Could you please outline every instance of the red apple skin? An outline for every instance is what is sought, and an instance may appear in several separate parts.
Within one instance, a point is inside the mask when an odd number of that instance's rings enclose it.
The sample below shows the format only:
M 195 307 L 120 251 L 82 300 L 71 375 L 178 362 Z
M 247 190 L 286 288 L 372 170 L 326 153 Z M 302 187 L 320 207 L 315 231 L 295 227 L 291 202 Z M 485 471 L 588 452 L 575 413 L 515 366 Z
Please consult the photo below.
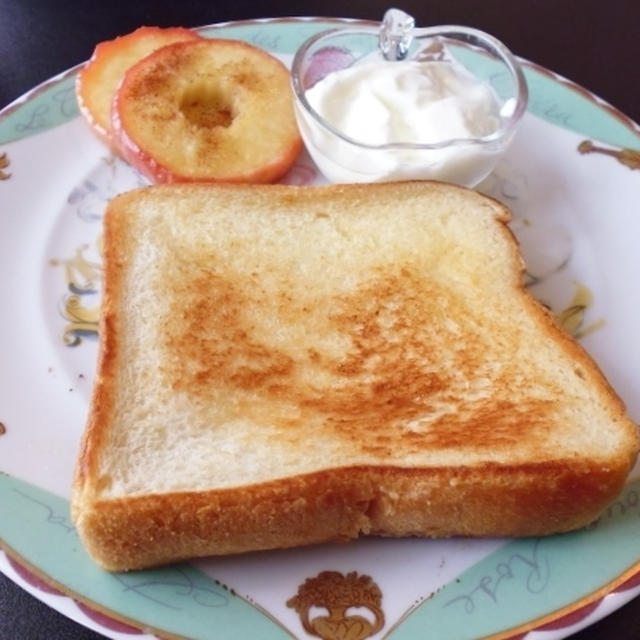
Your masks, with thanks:
M 159 48 L 176 42 L 202 39 L 195 31 L 181 27 L 164 28 L 153 26 L 143 26 L 130 33 L 111 40 L 100 42 L 95 48 L 90 59 L 77 75 L 75 90 L 80 112 L 96 135 L 109 146 L 117 151 L 111 128 L 111 105 L 119 84 L 126 71 L 137 62 Z

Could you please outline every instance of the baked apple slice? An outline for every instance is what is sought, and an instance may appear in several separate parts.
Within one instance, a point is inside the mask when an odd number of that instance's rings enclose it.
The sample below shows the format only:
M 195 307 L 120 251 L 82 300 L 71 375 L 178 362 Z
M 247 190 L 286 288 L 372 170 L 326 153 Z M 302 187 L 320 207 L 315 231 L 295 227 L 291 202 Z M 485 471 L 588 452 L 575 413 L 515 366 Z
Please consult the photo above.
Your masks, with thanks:
M 78 74 L 76 84 L 76 93 L 80 111 L 100 138 L 112 146 L 111 127 L 111 104 L 117 88 L 126 70 L 138 61 L 162 46 L 181 41 L 203 39 L 194 32 L 183 27 L 167 28 L 144 26 L 131 33 L 97 45 L 88 63 Z
M 295 119 L 289 70 L 279 60 L 261 49 L 240 41 L 221 39 L 202 39 L 169 45 L 152 53 L 127 71 L 114 99 L 112 114 L 112 128 L 124 157 L 154 182 L 183 182 L 194 181 L 263 183 L 275 181 L 285 174 L 303 147 Z

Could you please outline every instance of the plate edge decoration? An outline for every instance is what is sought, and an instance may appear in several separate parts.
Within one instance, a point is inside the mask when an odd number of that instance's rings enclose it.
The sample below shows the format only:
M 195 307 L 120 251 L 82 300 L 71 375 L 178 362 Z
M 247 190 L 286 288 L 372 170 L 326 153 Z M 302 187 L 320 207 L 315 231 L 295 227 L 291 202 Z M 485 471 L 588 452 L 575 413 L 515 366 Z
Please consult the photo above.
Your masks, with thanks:
M 596 94 L 574 81 L 567 78 L 562 75 L 539 64 L 522 57 L 518 57 L 519 62 L 525 66 L 541 75 L 550 79 L 578 94 L 580 96 L 593 103 L 613 117 L 630 130 L 636 136 L 638 148 L 640 149 L 640 124 L 636 122 L 619 109 Z
M 29 588 L 28 592 L 32 594 L 36 591 L 41 591 L 49 595 L 66 599 L 72 603 L 81 614 L 86 616 L 92 623 L 101 626 L 105 632 L 115 631 L 138 636 L 146 632 L 134 625 L 106 614 L 88 605 L 75 595 L 66 592 L 53 580 L 48 576 L 43 574 L 35 567 L 10 549 L 4 548 L 0 543 L 0 550 L 4 555 L 5 560 L 11 571 L 15 573 Z M 2 571 L 10 580 L 14 577 L 6 571 Z M 2 568 L 0 563 L 0 572 Z
M 87 63 L 83 62 L 68 69 L 39 84 L 0 110 L 0 144 L 6 144 L 15 142 L 68 122 L 79 115 L 74 89 L 76 73 Z M 24 116 L 23 120 L 19 120 L 20 116 Z M 13 121 L 14 127 L 10 126 Z
M 11 135 L 5 132 L 7 121 L 17 112 L 58 84 L 75 75 L 86 63 L 85 61 L 41 83 L 0 110 L 0 143 L 12 142 L 37 133 L 42 130 L 61 124 L 79 115 L 76 101 L 67 113 L 63 114 L 60 122 L 35 126 L 21 124 L 19 133 Z M 538 64 L 518 56 L 518 60 L 529 70 L 555 82 L 596 106 L 627 129 L 634 139 L 634 145 L 640 150 L 640 126 L 631 118 L 605 100 L 573 81 Z M 370 25 L 378 23 L 372 20 L 334 17 L 292 16 L 293 17 L 262 18 L 223 22 L 194 27 L 195 31 L 203 32 L 245 27 L 259 27 L 265 25 L 292 25 L 296 26 L 308 24 L 334 26 L 338 24 Z M 542 115 L 548 122 L 569 129 L 573 128 L 563 124 L 556 119 Z M 608 140 L 598 136 L 591 136 L 603 142 L 616 144 L 616 140 Z M 589 132 L 579 131 L 588 136 Z M 531 103 L 528 110 L 532 112 Z M 32 119 L 38 114 L 32 114 Z M 633 145 L 628 148 L 633 150 Z M 627 145 L 616 145 L 623 147 Z
M 596 612 L 606 599 L 610 596 L 619 594 L 631 588 L 626 586 L 628 582 L 639 583 L 632 588 L 636 591 L 635 596 L 640 595 L 640 560 L 614 580 L 580 600 L 566 607 L 557 610 L 521 626 L 493 635 L 488 636 L 483 640 L 526 640 L 528 635 L 533 632 L 540 633 L 544 632 L 557 633 L 560 629 L 564 629 L 574 625 Z
M 636 546 L 640 509 L 640 480 L 627 484 L 621 494 L 594 523 L 580 530 L 550 537 L 514 539 L 473 565 L 409 610 L 386 632 L 385 638 L 408 640 L 421 635 L 427 627 L 440 640 L 472 640 L 471 629 L 482 638 L 493 640 L 515 639 L 514 633 L 527 632 L 572 612 L 586 604 L 603 597 L 627 581 L 640 571 L 640 557 Z M 609 575 L 591 571 L 589 564 L 581 560 L 604 543 L 616 551 L 608 556 Z M 523 597 L 531 603 L 521 615 Z M 548 603 L 557 603 L 555 611 L 547 609 Z
M 101 570 L 85 553 L 70 520 L 68 500 L 0 470 L 0 499 L 9 517 L 0 522 L 0 549 L 45 583 L 63 594 L 99 613 L 133 627 L 148 630 L 164 638 L 203 640 L 209 636 L 204 630 L 214 624 L 235 634 L 219 638 L 234 637 L 243 630 L 229 628 L 229 621 L 240 619 L 243 627 L 249 627 L 265 639 L 294 638 L 292 632 L 272 614 L 256 603 L 188 563 L 181 563 L 150 570 L 126 573 L 112 573 Z M 38 522 L 48 526 L 45 547 L 59 550 L 55 557 L 48 554 L 47 567 L 37 560 L 44 552 L 30 539 L 38 534 Z M 19 522 L 27 524 L 28 532 L 13 524 L 17 512 L 25 513 Z M 91 587 L 80 591 L 76 586 L 85 580 Z

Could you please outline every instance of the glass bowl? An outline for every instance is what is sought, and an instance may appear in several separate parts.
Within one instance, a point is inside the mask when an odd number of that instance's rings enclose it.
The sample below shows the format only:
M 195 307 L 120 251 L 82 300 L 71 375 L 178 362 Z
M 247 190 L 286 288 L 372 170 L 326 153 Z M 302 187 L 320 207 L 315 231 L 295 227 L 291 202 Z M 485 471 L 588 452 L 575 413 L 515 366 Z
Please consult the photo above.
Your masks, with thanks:
M 353 26 L 325 31 L 310 38 L 298 49 L 293 61 L 291 74 L 297 122 L 307 149 L 320 170 L 329 181 L 338 183 L 433 179 L 474 187 L 488 175 L 511 142 L 520 120 L 526 109 L 528 97 L 527 85 L 519 63 L 502 43 L 490 35 L 478 30 L 461 26 L 443 26 L 414 29 L 412 17 L 394 9 L 391 17 L 388 12 L 380 27 Z M 495 123 L 489 133 L 476 137 L 461 136 L 424 143 L 412 141 L 373 143 L 352 137 L 332 124 L 313 108 L 307 98 L 307 91 L 328 74 L 366 63 L 390 63 L 401 65 L 418 62 L 444 62 L 456 65 L 490 87 L 497 103 Z

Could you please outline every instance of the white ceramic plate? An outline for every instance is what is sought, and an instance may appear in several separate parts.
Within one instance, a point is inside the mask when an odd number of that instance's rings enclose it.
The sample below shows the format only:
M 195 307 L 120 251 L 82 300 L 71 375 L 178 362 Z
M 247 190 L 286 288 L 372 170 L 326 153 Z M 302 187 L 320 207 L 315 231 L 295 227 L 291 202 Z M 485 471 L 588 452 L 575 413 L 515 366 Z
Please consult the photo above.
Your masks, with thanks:
M 0 113 L 0 278 L 4 309 L 0 322 L 0 544 L 0 570 L 51 606 L 111 638 L 150 637 L 148 633 L 201 639 L 310 637 L 333 638 L 429 638 L 460 640 L 482 637 L 554 640 L 568 635 L 624 603 L 640 591 L 640 484 L 635 473 L 621 498 L 591 528 L 567 535 L 523 540 L 363 540 L 344 546 L 325 546 L 206 560 L 127 575 L 103 573 L 87 558 L 68 517 L 68 496 L 78 443 L 84 425 L 97 350 L 95 335 L 101 272 L 99 249 L 100 220 L 107 199 L 145 181 L 128 166 L 108 153 L 79 116 L 73 90 L 74 69 L 42 85 Z M 511 151 L 479 189 L 504 201 L 514 212 L 513 226 L 528 264 L 528 283 L 535 295 L 560 315 L 600 365 L 627 404 L 633 418 L 640 419 L 640 398 L 633 391 L 640 361 L 640 335 L 634 323 L 640 307 L 640 288 L 631 285 L 640 267 L 633 240 L 640 233 L 640 153 L 640 129 L 627 118 L 577 86 L 535 65 L 524 63 L 532 100 Z M 248 40 L 290 61 L 294 50 L 309 36 L 336 23 L 314 19 L 252 21 L 203 28 L 204 34 Z M 306 154 L 286 177 L 287 182 L 310 183 L 321 180 Z

